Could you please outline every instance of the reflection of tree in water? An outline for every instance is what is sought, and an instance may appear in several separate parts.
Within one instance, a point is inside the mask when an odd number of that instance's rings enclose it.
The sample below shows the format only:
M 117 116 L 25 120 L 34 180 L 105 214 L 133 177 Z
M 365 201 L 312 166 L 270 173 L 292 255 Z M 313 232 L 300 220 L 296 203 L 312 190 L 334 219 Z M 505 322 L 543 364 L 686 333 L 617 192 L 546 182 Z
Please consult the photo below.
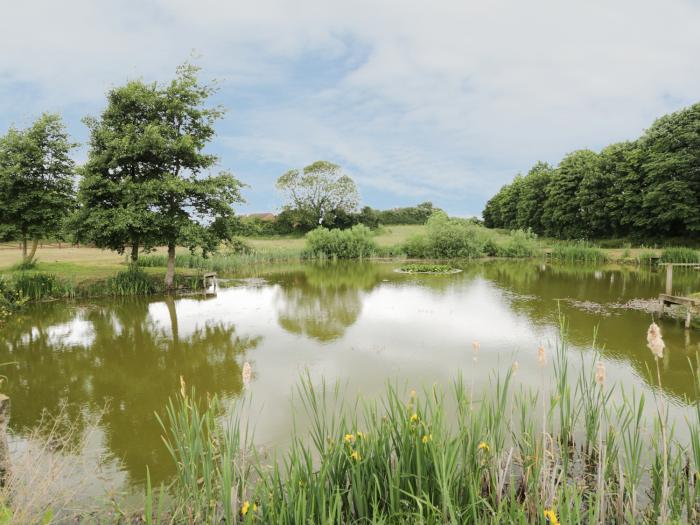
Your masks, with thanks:
M 234 325 L 223 323 L 208 323 L 183 337 L 177 328 L 177 313 L 171 298 L 169 307 L 171 330 L 161 328 L 149 314 L 149 303 L 141 298 L 112 302 L 76 310 L 68 309 L 63 303 L 33 310 L 30 318 L 6 325 L 0 344 L 0 361 L 19 361 L 19 367 L 10 371 L 6 389 L 13 402 L 12 425 L 15 429 L 36 426 L 43 408 L 56 414 L 61 401 L 67 401 L 77 417 L 81 409 L 98 410 L 108 404 L 102 420 L 108 450 L 123 461 L 132 478 L 143 479 L 148 464 L 154 477 L 161 478 L 169 473 L 170 463 L 160 437 L 161 431 L 153 413 L 162 413 L 167 399 L 179 390 L 179 375 L 200 391 L 227 397 L 238 395 L 242 387 L 241 370 L 235 357 L 259 344 L 260 338 L 237 337 Z M 51 329 L 62 323 L 71 323 L 77 320 L 87 321 L 92 328 L 79 344 L 64 344 L 51 337 Z
M 557 325 L 559 307 L 568 321 L 570 342 L 578 347 L 590 348 L 597 328 L 597 345 L 605 357 L 629 363 L 648 384 L 655 383 L 654 377 L 649 378 L 648 370 L 656 370 L 653 356 L 646 346 L 646 331 L 652 319 L 651 314 L 635 310 L 612 308 L 611 304 L 621 305 L 634 298 L 655 299 L 664 285 L 664 273 L 635 268 L 603 269 L 596 267 L 561 265 L 543 265 L 530 262 L 498 262 L 484 265 L 484 275 L 500 288 L 516 294 L 509 300 L 512 310 L 525 314 L 537 325 Z M 698 334 L 684 331 L 680 322 L 664 319 L 661 324 L 668 350 L 662 363 L 662 382 L 666 391 L 674 397 L 695 399 L 694 379 L 688 364 L 688 357 L 693 357 L 698 349 Z M 674 288 L 683 289 L 697 287 L 699 276 L 689 271 L 679 275 L 677 285 L 674 275 Z M 594 304 L 592 308 L 585 308 L 587 301 Z
M 278 320 L 281 327 L 292 333 L 306 335 L 323 342 L 332 341 L 342 336 L 347 328 L 356 322 L 361 312 L 362 306 L 361 292 L 368 291 L 375 287 L 381 278 L 378 266 L 371 263 L 350 263 L 337 262 L 305 266 L 303 271 L 287 274 L 278 280 L 280 293 L 278 299 Z

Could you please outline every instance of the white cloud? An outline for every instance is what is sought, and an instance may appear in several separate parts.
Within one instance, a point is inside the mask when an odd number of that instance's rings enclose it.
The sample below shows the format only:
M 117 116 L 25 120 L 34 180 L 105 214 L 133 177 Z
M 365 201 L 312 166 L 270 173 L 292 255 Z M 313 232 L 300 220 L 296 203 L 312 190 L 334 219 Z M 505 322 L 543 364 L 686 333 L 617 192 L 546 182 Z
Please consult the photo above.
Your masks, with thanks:
M 564 152 L 581 147 L 600 147 L 611 141 L 635 137 L 657 116 L 696 101 L 700 90 L 700 3 L 689 1 L 506 1 L 478 2 L 461 0 L 434 2 L 377 1 L 337 2 L 319 0 L 238 2 L 173 0 L 139 1 L 44 0 L 6 3 L 0 23 L 0 79 L 0 116 L 13 113 L 20 102 L 29 110 L 99 104 L 106 89 L 128 77 L 166 78 L 193 49 L 200 53 L 206 74 L 223 79 L 223 95 L 270 89 L 270 99 L 259 96 L 250 108 L 233 108 L 232 114 L 242 123 L 222 141 L 235 155 L 283 165 L 299 165 L 321 156 L 345 161 L 366 189 L 379 188 L 401 194 L 462 196 L 480 201 L 517 170 L 524 170 L 537 159 L 556 161 Z

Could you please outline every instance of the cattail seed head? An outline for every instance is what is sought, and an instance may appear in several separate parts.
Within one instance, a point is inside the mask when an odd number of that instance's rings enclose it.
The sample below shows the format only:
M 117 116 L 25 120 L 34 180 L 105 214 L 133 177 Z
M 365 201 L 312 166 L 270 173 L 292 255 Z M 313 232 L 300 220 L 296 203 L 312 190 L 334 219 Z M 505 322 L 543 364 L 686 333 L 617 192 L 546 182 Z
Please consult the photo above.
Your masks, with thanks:
M 605 366 L 602 362 L 598 362 L 596 365 L 595 378 L 595 382 L 599 385 L 603 386 L 605 382 L 606 375 Z
M 656 358 L 663 358 L 663 354 L 665 346 L 662 336 L 660 328 L 655 322 L 652 322 L 648 329 L 647 334 L 647 340 L 648 346 Z
M 541 367 L 544 367 L 546 363 L 546 357 L 545 350 L 544 346 L 540 346 L 537 351 L 537 354 L 538 362 Z
M 252 376 L 252 368 L 249 362 L 246 361 L 243 366 L 242 371 L 242 379 L 244 387 L 248 386 L 251 380 Z

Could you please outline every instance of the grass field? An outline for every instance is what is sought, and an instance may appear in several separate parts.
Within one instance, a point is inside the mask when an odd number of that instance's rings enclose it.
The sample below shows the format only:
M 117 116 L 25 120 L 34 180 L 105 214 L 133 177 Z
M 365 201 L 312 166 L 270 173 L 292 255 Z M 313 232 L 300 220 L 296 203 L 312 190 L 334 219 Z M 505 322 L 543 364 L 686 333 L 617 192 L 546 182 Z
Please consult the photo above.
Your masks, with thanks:
M 52 244 L 38 248 L 36 256 L 37 264 L 36 271 L 55 273 L 63 278 L 77 281 L 99 279 L 109 277 L 124 269 L 126 262 L 126 257 L 115 252 L 96 248 L 63 246 Z M 413 235 L 424 233 L 426 228 L 424 225 L 395 225 L 382 228 L 374 238 L 379 247 L 386 247 L 400 245 Z M 305 244 L 304 237 L 290 237 L 252 238 L 244 238 L 245 242 L 258 251 L 265 252 L 302 250 Z M 7 273 L 12 266 L 21 262 L 21 252 L 17 244 L 0 244 L 0 273 Z M 610 261 L 617 261 L 623 259 L 633 259 L 643 252 L 653 251 L 658 255 L 662 251 L 636 248 L 627 250 L 620 248 L 602 249 Z M 146 272 L 159 274 L 164 272 L 157 268 L 145 268 Z M 154 253 L 161 255 L 167 254 L 165 248 L 158 248 Z M 188 253 L 187 248 L 178 248 L 178 253 Z M 543 239 L 542 243 L 545 247 L 549 245 L 548 239 Z

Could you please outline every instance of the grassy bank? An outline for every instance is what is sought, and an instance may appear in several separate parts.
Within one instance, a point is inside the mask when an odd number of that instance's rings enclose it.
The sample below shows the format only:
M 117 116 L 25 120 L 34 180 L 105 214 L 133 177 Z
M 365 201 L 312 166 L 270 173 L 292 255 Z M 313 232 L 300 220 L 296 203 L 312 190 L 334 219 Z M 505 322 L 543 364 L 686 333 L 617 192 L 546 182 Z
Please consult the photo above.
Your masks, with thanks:
M 271 463 L 258 455 L 246 421 L 241 421 L 235 405 L 227 408 L 230 418 L 221 418 L 223 407 L 217 399 L 206 400 L 182 385 L 181 393 L 172 400 L 160 420 L 177 475 L 170 488 L 148 489 L 145 516 L 147 523 L 195 522 L 218 523 L 334 524 L 339 523 L 659 523 L 698 522 L 700 511 L 700 407 L 696 402 L 689 420 L 690 443 L 679 443 L 669 425 L 664 397 L 649 397 L 606 379 L 603 364 L 583 365 L 574 378 L 565 341 L 549 356 L 543 347 L 531 356 L 542 372 L 540 389 L 513 389 L 512 378 L 518 371 L 517 362 L 492 376 L 491 387 L 474 395 L 471 378 L 457 377 L 449 394 L 438 389 L 407 393 L 390 385 L 380 402 L 343 401 L 343 391 L 304 378 L 297 391 L 304 411 L 296 417 L 311 422 L 308 433 L 291 428 L 291 448 Z M 645 404 L 656 404 L 656 416 L 646 419 Z M 475 343 L 472 356 L 478 370 L 479 345 Z M 651 345 L 658 350 L 658 342 L 652 338 Z

